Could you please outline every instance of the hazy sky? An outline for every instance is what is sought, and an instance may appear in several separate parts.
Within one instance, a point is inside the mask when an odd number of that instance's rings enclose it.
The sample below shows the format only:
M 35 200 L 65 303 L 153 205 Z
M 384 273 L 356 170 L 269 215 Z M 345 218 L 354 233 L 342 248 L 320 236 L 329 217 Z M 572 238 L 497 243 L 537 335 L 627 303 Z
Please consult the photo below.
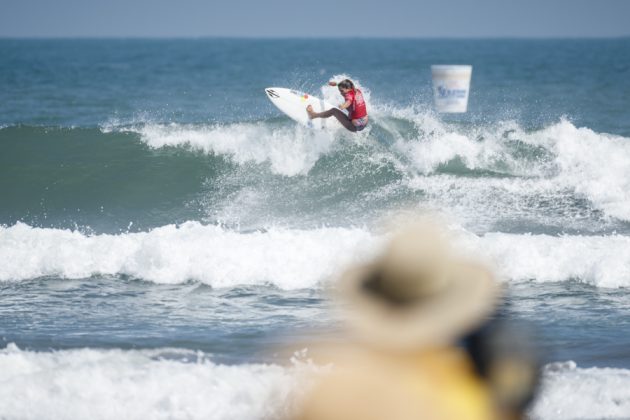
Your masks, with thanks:
M 63 0 L 0 0 L 0 37 L 190 37 L 213 36 L 258 37 L 599 37 L 630 35 L 630 0 L 432 0 L 428 1 L 416 0 L 336 0 L 307 1 L 292 0 Z

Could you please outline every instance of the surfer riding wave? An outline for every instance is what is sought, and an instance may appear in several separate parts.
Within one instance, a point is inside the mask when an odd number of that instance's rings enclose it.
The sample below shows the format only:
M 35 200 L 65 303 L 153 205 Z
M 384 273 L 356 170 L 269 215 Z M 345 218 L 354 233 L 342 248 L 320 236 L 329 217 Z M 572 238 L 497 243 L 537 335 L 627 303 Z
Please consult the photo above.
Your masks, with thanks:
M 329 86 L 337 86 L 342 96 L 344 96 L 345 102 L 337 108 L 333 108 L 319 113 L 314 112 L 310 104 L 307 108 L 308 115 L 311 119 L 318 118 L 328 118 L 332 116 L 336 117 L 339 122 L 347 129 L 352 132 L 357 132 L 362 130 L 368 125 L 368 117 L 365 102 L 361 90 L 355 87 L 353 83 L 349 78 L 337 83 L 333 81 L 329 82 Z M 348 109 L 349 116 L 340 110 Z

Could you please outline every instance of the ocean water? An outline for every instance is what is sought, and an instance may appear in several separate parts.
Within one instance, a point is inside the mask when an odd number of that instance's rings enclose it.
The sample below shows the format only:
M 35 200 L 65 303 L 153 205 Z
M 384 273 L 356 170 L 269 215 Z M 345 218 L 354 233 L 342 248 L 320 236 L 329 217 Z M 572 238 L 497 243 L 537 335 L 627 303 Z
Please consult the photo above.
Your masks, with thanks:
M 327 293 L 345 266 L 371 258 L 386 240 L 382 224 L 401 211 L 439 211 L 453 232 L 458 246 L 490 264 L 506 288 L 508 315 L 536 327 L 545 364 L 541 390 L 529 414 L 539 418 L 630 418 L 630 39 L 576 40 L 249 40 L 227 39 L 169 40 L 22 40 L 0 39 L 0 418 L 171 418 L 258 419 L 276 417 L 287 411 L 302 388 L 301 375 L 317 369 L 298 345 L 339 321 Z M 292 87 L 339 102 L 335 88 L 322 87 L 330 77 L 355 79 L 366 95 L 371 124 L 360 134 L 310 131 L 289 120 L 265 98 L 265 86 Z M 466 115 L 439 115 L 432 110 L 430 64 L 461 63 L 474 65 L 469 111 Z

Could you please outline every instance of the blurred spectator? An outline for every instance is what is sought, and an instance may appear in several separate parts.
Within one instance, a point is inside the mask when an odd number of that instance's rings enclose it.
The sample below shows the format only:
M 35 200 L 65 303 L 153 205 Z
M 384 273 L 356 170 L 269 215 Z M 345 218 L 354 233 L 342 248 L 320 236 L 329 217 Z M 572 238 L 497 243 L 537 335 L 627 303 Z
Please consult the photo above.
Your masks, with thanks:
M 427 223 L 417 223 L 396 234 L 381 256 L 370 263 L 350 270 L 343 275 L 339 285 L 339 296 L 347 311 L 350 339 L 346 344 L 328 349 L 326 362 L 333 362 L 334 370 L 320 379 L 306 396 L 297 418 L 303 420 L 359 419 L 363 420 L 448 419 L 488 419 L 518 417 L 509 407 L 503 406 L 520 397 L 505 395 L 501 403 L 497 401 L 497 392 L 488 381 L 489 377 L 500 378 L 498 374 L 488 374 L 493 364 L 482 355 L 492 355 L 483 334 L 476 334 L 496 310 L 501 293 L 500 287 L 488 270 L 477 264 L 458 257 L 451 251 L 445 231 Z M 505 375 L 518 381 L 517 369 L 512 366 L 514 375 Z M 468 347 L 457 346 L 465 339 Z

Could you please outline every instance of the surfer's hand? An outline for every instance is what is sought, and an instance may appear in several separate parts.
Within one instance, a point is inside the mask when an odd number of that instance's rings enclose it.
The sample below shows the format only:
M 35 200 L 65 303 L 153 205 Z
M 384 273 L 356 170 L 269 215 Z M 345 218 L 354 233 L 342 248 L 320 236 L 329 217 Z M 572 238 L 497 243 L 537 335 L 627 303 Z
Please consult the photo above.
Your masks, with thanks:
M 308 115 L 310 119 L 311 119 L 315 118 L 315 114 L 313 110 L 312 105 L 308 105 L 306 109 Z
M 330 86 L 337 86 L 337 83 L 333 81 L 329 81 L 328 84 Z

